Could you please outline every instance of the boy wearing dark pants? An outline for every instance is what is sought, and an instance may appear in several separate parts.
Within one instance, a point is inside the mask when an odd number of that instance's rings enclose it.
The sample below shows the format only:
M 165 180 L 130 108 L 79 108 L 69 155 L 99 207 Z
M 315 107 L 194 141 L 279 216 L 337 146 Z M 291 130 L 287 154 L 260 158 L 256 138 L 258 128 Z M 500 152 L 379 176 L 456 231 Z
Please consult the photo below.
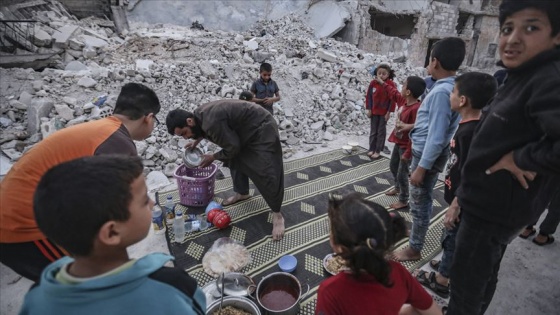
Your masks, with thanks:
M 406 80 L 400 93 L 391 85 L 384 86 L 386 83 L 377 78 L 379 84 L 386 88 L 390 100 L 398 104 L 395 128 L 389 137 L 389 141 L 395 143 L 390 162 L 390 170 L 393 175 L 395 183 L 394 188 L 387 192 L 386 195 L 393 196 L 398 194 L 398 202 L 392 204 L 388 207 L 395 209 L 400 209 L 408 206 L 409 189 L 408 180 L 411 155 L 409 133 L 414 124 L 420 103 L 418 99 L 424 92 L 426 84 L 422 78 L 415 76 L 410 76 Z
M 439 174 L 443 170 L 449 155 L 449 143 L 458 125 L 460 119 L 459 114 L 451 111 L 449 98 L 453 88 L 456 72 L 463 61 L 465 54 L 465 42 L 459 38 L 450 37 L 441 40 L 435 44 L 431 54 L 428 69 L 433 78 L 437 80 L 418 110 L 416 122 L 410 133 L 410 137 L 412 141 L 412 155 L 410 185 L 410 208 L 413 222 L 409 240 L 409 247 L 394 253 L 394 259 L 401 261 L 415 260 L 420 259 L 425 237 L 429 226 L 433 200 L 432 193 Z
M 428 273 L 422 270 L 417 270 L 416 277 L 420 283 L 429 288 L 443 298 L 449 297 L 449 284 L 450 272 L 455 246 L 455 239 L 460 223 L 460 210 L 455 193 L 461 181 L 461 169 L 466 159 L 475 129 L 479 121 L 481 110 L 495 94 L 497 89 L 497 83 L 493 76 L 478 72 L 470 72 L 457 77 L 453 91 L 450 97 L 451 110 L 460 114 L 461 118 L 458 128 L 450 144 L 450 158 L 447 165 L 445 180 L 444 198 L 450 205 L 444 218 L 444 230 L 442 240 L 443 253 L 441 261 L 433 261 L 429 264 L 438 271 Z
M 194 280 L 183 269 L 163 266 L 174 258 L 157 252 L 137 259 L 128 258 L 127 248 L 145 238 L 150 228 L 154 203 L 148 195 L 141 158 L 121 155 L 106 155 L 80 158 L 60 164 L 47 171 L 38 184 L 34 198 L 34 212 L 38 226 L 44 235 L 67 250 L 73 258 L 65 257 L 47 266 L 43 272 L 39 282 L 27 293 L 20 315 L 97 314 L 154 314 L 205 315 L 206 307 L 205 295 Z
M 504 0 L 499 9 L 500 33 L 498 46 L 502 65 L 507 69 L 507 78 L 489 106 L 484 109 L 473 139 L 462 173 L 461 184 L 457 192 L 458 202 L 462 212 L 461 225 L 457 235 L 455 254 L 451 271 L 452 287 L 448 314 L 484 314 L 490 303 L 496 288 L 499 267 L 507 246 L 520 232 L 523 228 L 541 215 L 545 207 L 542 203 L 550 201 L 558 183 L 560 172 L 560 96 L 558 89 L 560 82 L 560 1 Z
M 274 113 L 273 107 L 273 103 L 277 102 L 281 99 L 279 89 L 277 83 L 271 79 L 272 71 L 272 66 L 268 63 L 262 63 L 259 70 L 260 78 L 254 81 L 250 89 L 254 96 L 250 101 L 260 105 L 272 114 Z

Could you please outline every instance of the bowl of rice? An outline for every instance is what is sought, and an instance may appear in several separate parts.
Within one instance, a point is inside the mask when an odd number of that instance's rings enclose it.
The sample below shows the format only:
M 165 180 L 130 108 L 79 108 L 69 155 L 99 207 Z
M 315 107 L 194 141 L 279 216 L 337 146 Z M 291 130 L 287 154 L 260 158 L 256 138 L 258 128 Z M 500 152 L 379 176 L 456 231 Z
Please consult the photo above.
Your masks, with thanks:
M 221 313 L 220 310 L 220 299 L 216 300 L 207 307 L 206 315 L 262 315 L 257 305 L 247 298 L 243 297 L 233 296 L 225 296 L 223 299 L 223 303 Z

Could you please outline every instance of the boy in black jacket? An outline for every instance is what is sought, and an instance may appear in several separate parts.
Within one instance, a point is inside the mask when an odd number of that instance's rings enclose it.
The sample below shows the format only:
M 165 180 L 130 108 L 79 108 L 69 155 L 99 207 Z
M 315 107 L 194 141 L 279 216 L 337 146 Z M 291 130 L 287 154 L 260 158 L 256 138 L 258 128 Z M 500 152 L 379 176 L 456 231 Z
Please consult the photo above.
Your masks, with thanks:
M 504 0 L 500 6 L 499 20 L 500 26 L 499 50 L 502 64 L 507 70 L 507 77 L 491 104 L 485 108 L 475 133 L 466 162 L 462 170 L 461 185 L 457 192 L 458 202 L 462 212 L 461 226 L 457 235 L 455 255 L 451 272 L 452 286 L 448 315 L 465 314 L 483 314 L 490 303 L 496 288 L 499 266 L 507 246 L 527 224 L 540 216 L 545 207 L 540 201 L 548 202 L 552 196 L 552 191 L 558 184 L 560 173 L 560 95 L 558 88 L 560 82 L 560 1 Z
M 449 283 L 451 264 L 454 256 L 456 235 L 460 224 L 460 209 L 455 193 L 461 182 L 461 170 L 466 160 L 475 130 L 480 118 L 481 110 L 485 107 L 495 94 L 497 89 L 497 81 L 489 74 L 477 72 L 469 72 L 456 78 L 453 91 L 450 96 L 451 109 L 462 116 L 457 130 L 450 144 L 450 155 L 445 174 L 445 186 L 444 197 L 449 206 L 444 218 L 444 229 L 442 243 L 443 253 L 441 261 L 434 260 L 429 263 L 437 272 L 426 272 L 419 269 L 416 273 L 416 277 L 421 284 L 429 288 L 443 298 L 449 298 Z

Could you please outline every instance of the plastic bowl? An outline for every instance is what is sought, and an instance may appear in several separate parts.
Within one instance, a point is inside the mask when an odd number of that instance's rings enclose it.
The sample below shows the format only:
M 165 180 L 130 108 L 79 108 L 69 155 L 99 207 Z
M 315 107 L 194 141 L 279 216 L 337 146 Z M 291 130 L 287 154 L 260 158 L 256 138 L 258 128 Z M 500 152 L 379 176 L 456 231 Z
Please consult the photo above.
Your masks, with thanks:
M 345 146 L 342 146 L 342 151 L 346 154 L 351 154 L 352 152 L 352 146 L 347 145 L 343 145 Z
M 347 145 L 352 147 L 353 152 L 354 151 L 358 149 L 359 143 L 357 142 L 348 142 Z
M 283 272 L 287 272 L 289 273 L 293 272 L 296 268 L 297 264 L 297 260 L 295 256 L 291 255 L 285 255 L 279 259 L 278 265 Z

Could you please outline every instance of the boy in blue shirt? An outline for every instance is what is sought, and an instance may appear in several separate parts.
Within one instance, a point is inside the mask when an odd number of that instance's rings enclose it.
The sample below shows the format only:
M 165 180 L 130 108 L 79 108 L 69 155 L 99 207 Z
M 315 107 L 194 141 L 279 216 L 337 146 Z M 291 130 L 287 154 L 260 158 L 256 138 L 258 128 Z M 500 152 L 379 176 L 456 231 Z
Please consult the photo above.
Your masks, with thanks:
M 434 45 L 428 66 L 428 71 L 436 81 L 419 108 L 415 124 L 410 133 L 412 144 L 412 155 L 410 185 L 410 209 L 413 220 L 409 241 L 410 246 L 394 254 L 394 258 L 400 261 L 420 260 L 425 237 L 429 226 L 433 200 L 432 193 L 439 174 L 443 169 L 449 156 L 449 143 L 458 125 L 460 118 L 459 114 L 451 110 L 449 97 L 453 89 L 456 72 L 464 60 L 465 52 L 465 42 L 459 38 L 450 37 L 441 40 Z
M 151 224 L 151 212 L 154 202 L 149 198 L 141 160 L 137 157 L 103 155 L 81 158 L 60 164 L 47 171 L 38 184 L 34 198 L 34 211 L 39 228 L 48 238 L 68 251 L 73 258 L 65 257 L 47 266 L 37 284 L 27 294 L 20 314 L 56 315 L 61 314 L 155 314 L 198 315 L 205 314 L 206 306 L 205 296 L 194 279 L 181 269 L 163 266 L 174 257 L 157 253 L 137 259 L 130 259 L 126 248 L 146 238 Z
M 278 86 L 275 81 L 271 79 L 272 70 L 272 66 L 268 63 L 262 63 L 259 70 L 260 74 L 260 78 L 253 82 L 250 91 L 254 94 L 254 98 L 251 101 L 256 103 L 260 105 L 272 114 L 273 114 L 273 103 L 277 102 L 281 99 Z

